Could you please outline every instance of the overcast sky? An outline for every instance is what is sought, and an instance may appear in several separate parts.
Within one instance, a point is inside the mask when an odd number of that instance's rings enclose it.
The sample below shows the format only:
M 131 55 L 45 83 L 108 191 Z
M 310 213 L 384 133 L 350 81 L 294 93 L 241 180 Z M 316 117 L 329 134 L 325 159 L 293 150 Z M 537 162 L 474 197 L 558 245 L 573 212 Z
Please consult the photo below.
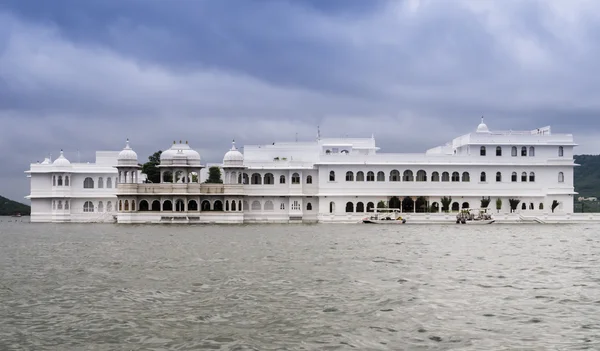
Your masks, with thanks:
M 381 0 L 52 0 L 0 0 L 0 180 L 0 194 L 22 202 L 30 188 L 24 172 L 31 164 L 50 154 L 57 157 L 61 148 L 72 162 L 80 149 L 82 161 L 93 161 L 95 150 L 121 150 L 127 137 L 143 162 L 156 150 L 168 148 L 173 140 L 188 140 L 207 162 L 220 162 L 234 137 L 239 145 L 295 140 L 315 140 L 318 124 L 324 137 L 350 136 L 370 137 L 373 132 L 383 152 L 420 152 L 475 129 L 483 114 L 490 129 L 532 129 L 550 124 L 555 132 L 574 133 L 579 153 L 599 154 L 600 108 L 600 1 L 594 0 Z

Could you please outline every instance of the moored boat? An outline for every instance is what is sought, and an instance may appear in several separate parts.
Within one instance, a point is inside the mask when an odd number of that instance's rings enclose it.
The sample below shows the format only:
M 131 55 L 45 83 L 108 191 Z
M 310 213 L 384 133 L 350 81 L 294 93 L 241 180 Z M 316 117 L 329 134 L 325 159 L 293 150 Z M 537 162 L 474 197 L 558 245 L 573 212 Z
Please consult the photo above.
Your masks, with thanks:
M 369 224 L 405 224 L 406 220 L 400 214 L 399 210 L 395 209 L 377 209 L 375 213 L 368 217 L 363 218 L 362 223 Z
M 471 225 L 476 224 L 491 224 L 495 222 L 490 213 L 487 213 L 487 209 L 482 209 L 476 210 L 466 209 L 458 213 L 456 217 L 456 224 L 469 224 Z

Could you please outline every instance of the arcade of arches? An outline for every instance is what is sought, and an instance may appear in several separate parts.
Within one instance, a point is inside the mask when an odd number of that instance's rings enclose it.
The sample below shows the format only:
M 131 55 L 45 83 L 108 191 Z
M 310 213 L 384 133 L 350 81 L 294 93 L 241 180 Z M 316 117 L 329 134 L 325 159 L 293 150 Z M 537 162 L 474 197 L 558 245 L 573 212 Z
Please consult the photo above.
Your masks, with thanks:
M 375 208 L 383 208 L 398 209 L 403 213 L 440 213 L 445 211 L 458 211 L 462 209 L 466 209 L 472 206 L 479 207 L 479 202 L 471 204 L 465 200 L 461 203 L 454 201 L 448 209 L 443 209 L 440 201 L 431 201 L 425 197 L 400 197 L 394 196 L 385 201 L 383 200 L 376 203 L 371 201 L 367 202 L 360 201 L 354 202 L 350 201 L 345 203 L 344 208 L 344 212 L 349 213 L 353 213 L 374 212 Z M 332 200 L 329 204 L 329 213 L 335 213 L 336 204 Z
M 243 211 L 243 204 L 241 199 L 233 198 L 235 199 L 200 199 L 196 198 L 190 199 L 181 198 L 165 199 L 130 199 L 120 198 L 118 201 L 118 210 L 121 212 L 141 212 L 145 211 L 162 212 L 192 212 L 196 211 L 201 212 L 215 211 L 236 212 Z M 136 201 L 138 206 L 136 207 Z

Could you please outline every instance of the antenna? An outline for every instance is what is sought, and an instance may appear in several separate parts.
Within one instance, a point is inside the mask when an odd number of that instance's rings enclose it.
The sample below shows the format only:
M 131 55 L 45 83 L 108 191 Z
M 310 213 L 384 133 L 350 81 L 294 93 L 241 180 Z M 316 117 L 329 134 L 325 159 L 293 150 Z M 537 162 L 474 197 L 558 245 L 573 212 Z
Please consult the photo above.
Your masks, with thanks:
M 320 140 L 321 138 L 320 130 L 320 126 L 317 126 L 317 140 Z
M 298 134 L 296 131 L 295 136 L 295 141 L 298 142 Z

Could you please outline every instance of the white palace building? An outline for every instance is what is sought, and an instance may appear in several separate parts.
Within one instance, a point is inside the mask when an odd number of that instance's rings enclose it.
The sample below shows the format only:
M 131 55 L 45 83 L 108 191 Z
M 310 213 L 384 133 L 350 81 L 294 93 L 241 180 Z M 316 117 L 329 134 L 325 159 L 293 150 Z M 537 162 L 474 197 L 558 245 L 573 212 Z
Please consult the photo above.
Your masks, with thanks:
M 475 131 L 459 137 L 446 144 L 418 154 L 380 153 L 374 138 L 322 138 L 309 142 L 286 142 L 263 145 L 246 145 L 241 153 L 234 145 L 225 154 L 221 166 L 223 184 L 205 183 L 207 172 L 199 154 L 186 143 L 175 143 L 160 155 L 161 183 L 149 183 L 141 170 L 137 154 L 130 148 L 129 141 L 122 151 L 97 151 L 95 163 L 72 163 L 61 153 L 57 159 L 32 164 L 26 173 L 31 181 L 31 222 L 193 223 L 320 222 L 357 222 L 378 206 L 400 208 L 408 220 L 455 220 L 452 213 L 464 208 L 480 208 L 482 196 L 491 199 L 488 209 L 496 216 L 507 219 L 519 217 L 546 218 L 559 215 L 569 217 L 573 211 L 574 188 L 573 183 L 573 150 L 576 145 L 571 134 L 552 134 L 550 127 L 526 131 L 490 131 L 482 121 Z M 452 197 L 452 202 L 446 212 L 441 203 L 442 197 Z M 516 212 L 510 210 L 509 199 L 520 199 Z M 551 208 L 556 199 L 558 205 L 553 212 Z M 501 202 L 500 210 L 495 206 L 499 198 Z

